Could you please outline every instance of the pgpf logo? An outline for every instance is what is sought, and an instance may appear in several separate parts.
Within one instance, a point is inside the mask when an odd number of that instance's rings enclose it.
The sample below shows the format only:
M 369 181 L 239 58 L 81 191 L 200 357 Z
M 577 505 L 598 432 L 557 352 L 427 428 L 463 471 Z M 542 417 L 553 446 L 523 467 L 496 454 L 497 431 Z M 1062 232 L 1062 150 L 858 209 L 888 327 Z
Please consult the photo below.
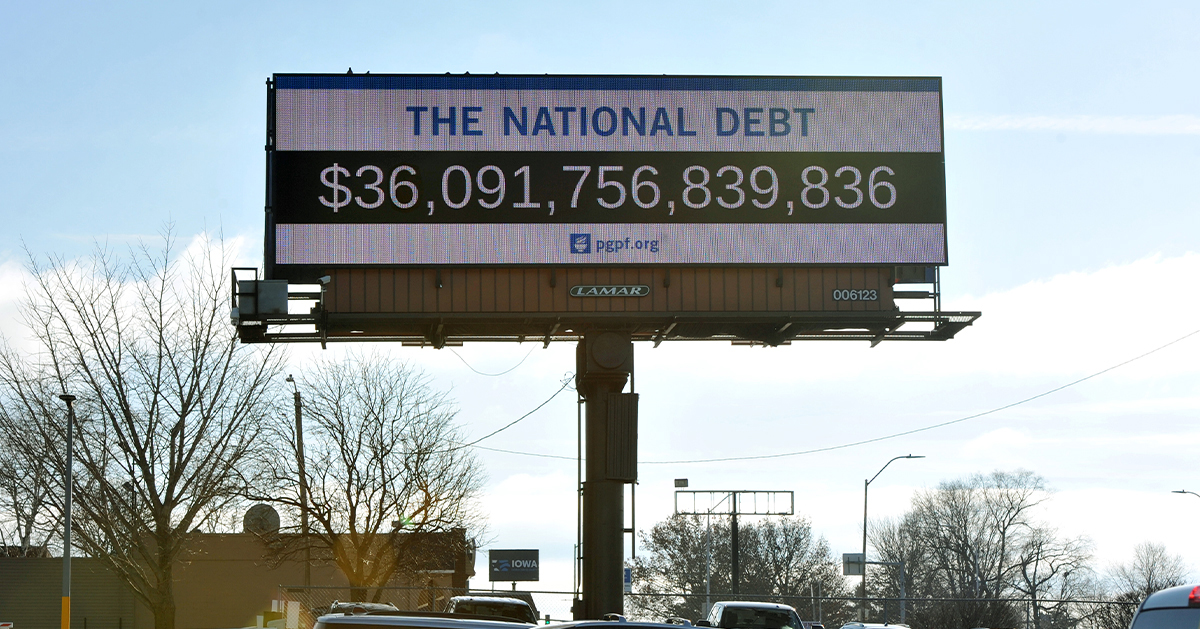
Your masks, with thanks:
M 591 234 L 587 233 L 571 233 L 570 238 L 571 254 L 590 254 L 592 250 Z

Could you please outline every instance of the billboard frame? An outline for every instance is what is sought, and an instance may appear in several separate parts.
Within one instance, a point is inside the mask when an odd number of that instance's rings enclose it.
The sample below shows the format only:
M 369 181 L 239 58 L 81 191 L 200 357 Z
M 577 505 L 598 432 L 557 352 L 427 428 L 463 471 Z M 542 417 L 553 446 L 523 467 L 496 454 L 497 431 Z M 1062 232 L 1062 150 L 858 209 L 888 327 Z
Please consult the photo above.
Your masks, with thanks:
M 316 264 L 308 267 L 298 264 L 279 265 L 276 211 L 277 151 L 277 84 L 280 79 L 327 81 L 370 81 L 402 80 L 444 82 L 449 85 L 466 80 L 482 85 L 512 82 L 572 81 L 582 84 L 611 82 L 652 85 L 666 81 L 734 82 L 769 86 L 772 82 L 791 81 L 801 85 L 809 83 L 846 91 L 853 87 L 864 87 L 879 91 L 910 85 L 924 85 L 921 91 L 935 92 L 937 96 L 937 155 L 944 157 L 945 151 L 943 98 L 941 77 L 906 76 L 902 77 L 800 76 L 679 75 L 663 76 L 622 74 L 552 75 L 509 74 L 505 75 L 392 74 L 277 73 L 267 80 L 266 177 L 264 230 L 264 274 L 266 279 L 288 279 L 292 281 L 309 281 L 332 268 L 385 268 L 399 265 L 412 266 L 444 266 L 438 263 L 392 263 Z M 720 266 L 747 267 L 792 265 L 803 266 L 891 266 L 908 262 L 784 262 L 722 262 Z M 943 167 L 942 176 L 940 230 L 941 260 L 915 263 L 941 267 L 949 262 Z M 656 266 L 668 263 L 625 261 L 572 262 L 571 266 L 607 266 L 611 264 Z M 542 262 L 515 262 L 504 266 L 517 267 L 550 266 Z M 445 266 L 470 267 L 471 263 L 447 263 Z M 885 221 L 881 223 L 860 223 L 864 225 L 902 225 Z M 520 223 L 497 221 L 495 225 L 515 225 Z M 801 153 L 805 155 L 820 155 L 818 151 Z M 716 151 L 711 154 L 724 154 L 728 152 Z M 803 221 L 799 224 L 817 225 Z
M 636 340 L 653 342 L 655 346 L 666 340 L 719 340 L 751 345 L 783 345 L 798 340 L 865 340 L 874 345 L 884 340 L 947 340 L 980 316 L 978 312 L 942 312 L 939 265 L 948 263 L 943 164 L 942 169 L 940 236 L 943 261 L 925 265 L 897 267 L 890 263 L 724 263 L 713 265 L 597 261 L 566 264 L 319 264 L 308 267 L 277 265 L 277 96 L 277 81 L 290 76 L 337 82 L 395 80 L 431 81 L 457 85 L 466 79 L 482 85 L 553 81 L 643 83 L 670 81 L 702 81 L 752 84 L 785 81 L 847 87 L 869 85 L 882 91 L 898 85 L 921 85 L 924 92 L 936 92 L 937 142 L 926 147 L 944 159 L 945 141 L 941 77 L 815 77 L 675 75 L 667 78 L 645 75 L 367 75 L 279 73 L 267 79 L 266 174 L 264 226 L 264 265 L 262 270 L 234 269 L 234 320 L 243 342 L 397 341 L 407 345 L 441 347 L 471 341 L 526 342 L 579 341 L 586 329 L 624 329 Z M 678 272 L 713 273 L 724 271 L 737 277 L 725 280 L 725 292 L 751 292 L 746 279 L 754 274 L 755 291 L 761 292 L 763 272 L 775 278 L 774 287 L 783 287 L 783 277 L 803 269 L 838 269 L 880 276 L 870 286 L 887 286 L 886 294 L 867 306 L 749 308 L 717 303 L 710 308 L 645 310 L 627 305 L 631 289 L 644 299 L 658 299 L 658 292 L 677 291 L 669 285 Z M 448 305 L 462 275 L 493 271 L 517 278 L 537 274 L 537 290 L 561 293 L 576 289 L 573 299 L 607 300 L 607 305 L 590 309 L 574 307 L 468 311 Z M 353 277 L 394 272 L 418 276 L 433 301 L 409 310 L 363 307 L 364 295 Z M 647 270 L 655 281 L 620 282 L 613 286 L 597 281 L 572 287 L 557 285 L 556 278 L 582 268 L 615 273 L 618 268 Z M 257 304 L 259 290 L 244 291 L 238 280 L 287 282 L 288 303 L 271 310 L 237 309 L 240 300 Z M 833 290 L 852 291 L 866 287 L 862 282 L 838 281 Z M 895 300 L 918 300 L 915 309 L 898 309 Z M 922 290 L 895 290 L 901 283 L 925 284 Z M 321 286 L 290 283 L 321 278 Z

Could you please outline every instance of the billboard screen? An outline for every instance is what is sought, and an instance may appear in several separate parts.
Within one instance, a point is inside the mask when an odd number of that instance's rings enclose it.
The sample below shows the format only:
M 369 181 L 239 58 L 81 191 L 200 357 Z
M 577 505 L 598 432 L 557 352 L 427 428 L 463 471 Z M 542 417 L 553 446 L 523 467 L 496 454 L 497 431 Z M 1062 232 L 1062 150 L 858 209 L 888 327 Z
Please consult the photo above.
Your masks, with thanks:
M 267 263 L 272 277 L 295 277 L 307 269 L 350 266 L 469 265 L 946 265 L 945 194 L 940 78 L 489 75 L 276 75 L 269 90 Z

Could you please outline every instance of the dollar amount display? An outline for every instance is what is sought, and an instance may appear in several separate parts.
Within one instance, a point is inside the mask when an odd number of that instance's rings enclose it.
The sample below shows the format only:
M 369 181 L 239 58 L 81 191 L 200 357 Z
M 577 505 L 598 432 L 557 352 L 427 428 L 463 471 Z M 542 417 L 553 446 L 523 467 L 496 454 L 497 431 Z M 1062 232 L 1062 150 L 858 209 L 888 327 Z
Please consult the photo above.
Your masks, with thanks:
M 418 159 L 371 159 L 371 154 L 325 156 L 327 160 L 317 161 L 321 154 L 280 156 L 303 162 L 287 170 L 294 178 L 278 188 L 280 217 L 305 222 L 747 222 L 939 222 L 944 220 L 944 204 L 936 193 L 944 183 L 915 161 L 941 158 L 922 154 L 827 154 L 819 156 L 756 154 L 721 155 L 699 154 L 636 155 L 615 164 L 614 154 L 534 154 L 543 158 L 514 164 L 512 154 L 491 154 L 496 160 L 485 161 L 488 154 L 411 154 Z

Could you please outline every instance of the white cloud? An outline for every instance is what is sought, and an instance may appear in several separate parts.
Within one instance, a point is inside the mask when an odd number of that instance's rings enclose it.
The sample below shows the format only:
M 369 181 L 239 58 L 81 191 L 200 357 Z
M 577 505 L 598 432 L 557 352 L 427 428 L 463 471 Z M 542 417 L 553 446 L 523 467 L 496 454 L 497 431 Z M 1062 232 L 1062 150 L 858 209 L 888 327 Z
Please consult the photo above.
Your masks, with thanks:
M 1200 270 L 1200 253 L 1168 258 L 1153 256 L 1127 264 L 1110 266 L 1093 272 L 1063 274 L 976 299 L 969 297 L 954 300 L 952 308 L 983 311 L 983 317 L 953 342 L 955 354 L 970 353 L 977 368 L 996 373 L 1028 375 L 1033 374 L 1085 374 L 1109 367 L 1200 329 L 1200 292 L 1185 289 Z M 1156 355 L 1152 360 L 1143 360 L 1122 369 L 1122 377 L 1141 379 L 1195 373 L 1200 366 L 1188 358 L 1186 347 L 1200 341 L 1200 335 Z
M 24 286 L 30 278 L 23 265 L 13 260 L 0 262 L 0 335 L 10 344 L 19 349 L 27 349 L 27 343 L 28 331 L 20 321 L 19 308 L 24 292 Z
M 19 314 L 20 305 L 25 298 L 25 287 L 34 279 L 23 262 L 15 259 L 0 262 L 0 334 L 14 347 L 23 351 L 36 351 L 29 332 L 21 320 Z M 227 277 L 229 266 L 257 266 L 257 262 L 249 260 L 248 239 L 242 236 L 219 240 L 206 233 L 187 236 L 178 236 L 174 245 L 175 264 L 190 259 L 200 259 L 209 244 L 225 250 L 226 258 L 220 258 L 219 253 L 209 260 L 217 278 Z M 139 243 L 144 243 L 152 251 L 165 245 L 165 241 L 161 235 L 130 235 L 126 236 L 107 236 L 96 239 L 120 260 L 128 259 L 129 252 L 128 246 L 135 249 Z M 89 258 L 93 253 L 89 252 L 80 258 L 65 261 L 67 265 Z M 39 264 L 46 261 L 46 257 L 39 257 Z M 77 269 L 86 272 L 86 265 Z M 132 299 L 134 293 L 127 295 Z
M 996 430 L 990 431 L 965 443 L 961 449 L 961 455 L 979 461 L 982 468 L 987 469 L 997 467 L 996 463 L 1001 463 L 1001 467 L 1029 467 L 1028 461 L 1022 456 L 1033 443 L 1033 439 L 1025 432 L 1008 427 L 1004 427 Z
M 1170 484 L 1170 479 L 1165 479 L 1164 489 L 1154 491 L 1134 491 L 1099 487 L 1081 490 L 1059 492 L 1052 495 L 1043 509 L 1043 516 L 1065 535 L 1083 535 L 1094 541 L 1095 567 L 1104 572 L 1114 564 L 1131 561 L 1135 545 L 1146 541 L 1162 544 L 1171 553 L 1184 555 L 1194 578 L 1197 574 L 1199 556 L 1195 553 L 1194 522 L 1200 514 L 1200 500 L 1193 496 L 1172 494 L 1167 488 L 1179 489 Z

